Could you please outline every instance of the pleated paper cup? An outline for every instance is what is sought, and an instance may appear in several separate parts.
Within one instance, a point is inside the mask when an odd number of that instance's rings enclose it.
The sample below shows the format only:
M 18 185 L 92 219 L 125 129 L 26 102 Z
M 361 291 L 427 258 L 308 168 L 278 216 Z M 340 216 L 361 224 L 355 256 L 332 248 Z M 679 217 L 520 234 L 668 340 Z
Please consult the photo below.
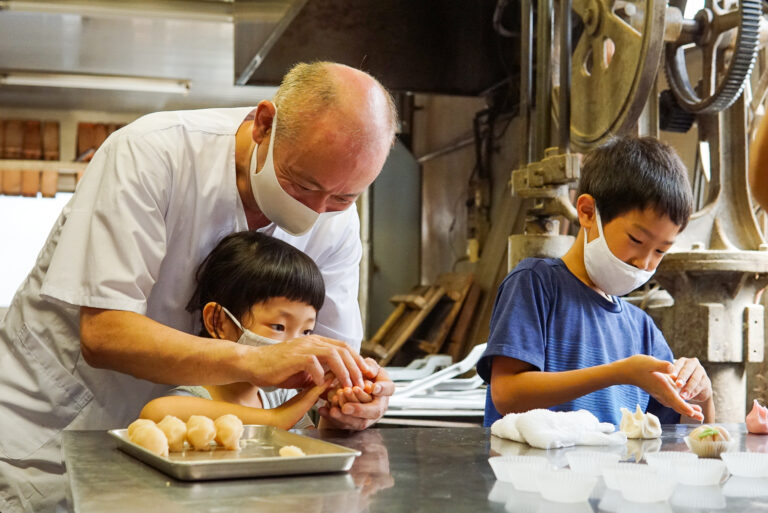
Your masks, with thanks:
M 701 458 L 718 458 L 720 455 L 733 449 L 736 445 L 735 440 L 723 441 L 713 442 L 715 441 L 704 441 L 686 436 L 684 439 L 686 444 L 692 452 Z
M 730 473 L 737 477 L 761 478 L 768 477 L 768 453 L 738 452 L 728 452 L 721 454 L 721 458 L 727 466 Z
M 497 456 L 489 458 L 489 463 L 493 470 L 497 480 L 512 483 L 516 489 L 523 491 L 537 492 L 537 477 L 539 472 L 548 468 L 548 462 L 545 458 L 537 456 L 515 455 Z
M 716 459 L 697 459 L 692 461 L 680 462 L 675 469 L 678 482 L 685 485 L 702 487 L 719 485 L 720 483 L 727 474 L 726 465 L 723 461 Z
M 620 456 L 615 453 L 592 451 L 572 451 L 565 454 L 571 469 L 580 474 L 588 476 L 597 477 L 601 475 L 603 467 L 609 466 L 618 463 Z
M 625 500 L 637 503 L 651 503 L 667 501 L 673 493 L 676 483 L 674 479 L 670 479 L 667 475 L 657 473 L 653 469 L 640 467 L 633 471 L 627 471 L 619 472 L 617 476 L 621 494 Z
M 586 502 L 589 498 L 598 480 L 597 478 L 580 474 L 571 470 L 566 469 L 564 470 L 546 470 L 539 473 L 537 482 L 539 491 L 544 499 L 554 502 L 563 503 L 575 503 Z

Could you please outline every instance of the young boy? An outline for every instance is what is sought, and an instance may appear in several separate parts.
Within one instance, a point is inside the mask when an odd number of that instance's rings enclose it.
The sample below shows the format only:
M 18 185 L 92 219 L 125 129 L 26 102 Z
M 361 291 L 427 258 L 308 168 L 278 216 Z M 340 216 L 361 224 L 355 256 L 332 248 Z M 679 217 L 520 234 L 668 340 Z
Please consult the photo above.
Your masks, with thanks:
M 487 349 L 477 366 L 478 374 L 490 384 L 486 401 L 485 423 L 487 427 L 506 413 L 542 408 L 563 411 L 587 409 L 603 422 L 620 423 L 622 406 L 634 411 L 637 405 L 658 415 L 663 423 L 677 423 L 688 419 L 715 421 L 711 384 L 698 359 L 680 358 L 676 360 L 661 333 L 647 314 L 620 298 L 649 280 L 666 252 L 687 223 L 692 209 L 692 196 L 686 170 L 673 149 L 652 138 L 618 138 L 591 152 L 584 160 L 576 205 L 581 229 L 573 245 L 562 259 L 530 258 L 522 261 L 502 282 L 494 306 Z
M 196 274 L 197 288 L 187 308 L 191 312 L 200 312 L 202 324 L 200 336 L 259 346 L 278 343 L 312 333 L 317 313 L 324 302 L 325 288 L 321 273 L 310 257 L 285 242 L 254 231 L 245 231 L 228 235 L 217 245 L 200 266 Z M 290 389 L 264 389 L 245 383 L 211 386 L 176 387 L 173 395 L 154 399 L 144 406 L 140 416 L 158 422 L 167 415 L 173 415 L 185 421 L 192 415 L 203 415 L 213 418 L 226 414 L 234 414 L 247 424 L 273 425 L 284 429 L 313 427 L 306 413 L 332 384 L 330 376 L 323 385 L 311 387 L 300 392 Z M 358 386 L 350 389 L 334 390 L 334 395 L 356 402 L 369 402 L 373 397 Z

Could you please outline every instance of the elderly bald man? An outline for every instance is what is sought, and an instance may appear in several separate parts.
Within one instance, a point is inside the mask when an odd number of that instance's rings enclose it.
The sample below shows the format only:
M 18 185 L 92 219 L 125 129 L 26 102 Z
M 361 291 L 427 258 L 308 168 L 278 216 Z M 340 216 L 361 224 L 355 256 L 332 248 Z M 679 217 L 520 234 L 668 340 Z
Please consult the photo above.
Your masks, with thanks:
M 24 508 L 39 511 L 54 509 L 62 498 L 60 439 L 63 429 L 102 429 L 124 427 L 137 417 L 144 402 L 168 392 L 170 385 L 248 383 L 291 388 L 322 382 L 325 371 L 333 372 L 343 386 L 362 384 L 363 373 L 375 374 L 374 401 L 320 409 L 327 422 L 339 428 L 364 429 L 381 417 L 395 388 L 383 370 L 358 356 L 362 327 L 356 298 L 361 247 L 355 199 L 371 184 L 381 170 L 395 137 L 396 113 L 391 96 L 373 77 L 354 68 L 322 62 L 296 65 L 285 77 L 275 97 L 255 107 L 155 113 L 141 118 L 111 135 L 94 157 L 69 204 L 63 210 L 31 273 L 20 289 L 0 327 L 0 341 L 5 347 L 0 362 L 0 501 L 2 512 Z M 327 298 L 317 318 L 316 334 L 275 345 L 256 347 L 194 336 L 200 319 L 185 309 L 193 292 L 196 267 L 224 235 L 246 229 L 262 231 L 296 246 L 314 259 L 326 280 Z

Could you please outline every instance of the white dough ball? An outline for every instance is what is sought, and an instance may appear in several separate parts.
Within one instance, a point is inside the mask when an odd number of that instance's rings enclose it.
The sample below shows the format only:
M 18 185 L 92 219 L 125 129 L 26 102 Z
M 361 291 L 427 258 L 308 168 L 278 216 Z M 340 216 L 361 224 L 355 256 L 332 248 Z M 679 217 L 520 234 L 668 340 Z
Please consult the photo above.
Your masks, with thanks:
M 166 415 L 160 423 L 158 423 L 158 428 L 161 429 L 167 438 L 170 452 L 180 452 L 184 450 L 184 444 L 187 432 L 187 427 L 185 423 L 177 417 L 170 415 Z
M 163 431 L 150 421 L 151 424 L 144 423 L 135 427 L 132 431 L 130 438 L 132 442 L 144 448 L 157 455 L 167 457 L 169 453 L 168 441 Z
M 279 454 L 282 457 L 299 457 L 306 456 L 302 449 L 296 446 L 290 445 L 286 446 L 280 447 Z
M 214 439 L 216 432 L 213 420 L 205 416 L 191 415 L 186 424 L 187 430 L 186 439 L 196 450 L 205 450 L 209 449 L 210 444 Z
M 238 417 L 232 414 L 226 414 L 216 419 L 214 423 L 216 428 L 216 435 L 215 439 L 218 444 L 224 447 L 228 450 L 239 450 L 239 443 L 244 431 L 243 423 Z
M 135 429 L 140 426 L 145 425 L 155 425 L 154 421 L 147 419 L 137 419 L 128 426 L 127 430 L 127 434 L 130 439 Z

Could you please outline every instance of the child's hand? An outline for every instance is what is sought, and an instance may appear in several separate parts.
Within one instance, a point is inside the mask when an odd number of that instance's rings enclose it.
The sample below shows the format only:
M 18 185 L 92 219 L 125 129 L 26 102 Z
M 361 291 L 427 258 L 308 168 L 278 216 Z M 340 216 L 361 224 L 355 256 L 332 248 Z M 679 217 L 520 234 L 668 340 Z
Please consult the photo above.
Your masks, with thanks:
M 627 366 L 627 375 L 630 383 L 643 389 L 665 406 L 673 409 L 682 415 L 699 420 L 703 420 L 703 414 L 700 406 L 687 403 L 682 399 L 675 386 L 672 376 L 677 368 L 671 363 L 646 355 L 638 354 L 621 361 Z
M 328 391 L 327 400 L 331 405 L 335 405 L 340 408 L 345 404 L 349 402 L 367 403 L 373 400 L 373 381 L 365 380 L 363 388 L 357 386 L 341 388 L 337 386 Z
M 674 363 L 675 371 L 673 374 L 675 377 L 675 385 L 679 390 L 680 395 L 682 399 L 700 403 L 707 401 L 712 395 L 712 391 L 711 382 L 707 375 L 705 370 L 697 358 L 678 358 Z

